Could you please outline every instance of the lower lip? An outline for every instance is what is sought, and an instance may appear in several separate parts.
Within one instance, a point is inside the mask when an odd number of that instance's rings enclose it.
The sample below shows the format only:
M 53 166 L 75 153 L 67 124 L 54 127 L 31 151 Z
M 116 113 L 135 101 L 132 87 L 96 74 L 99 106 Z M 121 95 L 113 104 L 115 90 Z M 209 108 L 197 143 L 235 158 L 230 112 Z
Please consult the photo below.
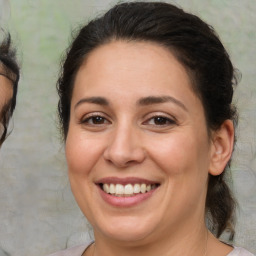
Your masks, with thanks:
M 130 197 L 120 197 L 114 196 L 105 192 L 98 186 L 99 192 L 104 201 L 113 206 L 118 207 L 130 207 L 135 206 L 149 199 L 153 194 L 156 190 L 158 188 L 148 191 L 150 192 L 144 193 L 140 193 Z

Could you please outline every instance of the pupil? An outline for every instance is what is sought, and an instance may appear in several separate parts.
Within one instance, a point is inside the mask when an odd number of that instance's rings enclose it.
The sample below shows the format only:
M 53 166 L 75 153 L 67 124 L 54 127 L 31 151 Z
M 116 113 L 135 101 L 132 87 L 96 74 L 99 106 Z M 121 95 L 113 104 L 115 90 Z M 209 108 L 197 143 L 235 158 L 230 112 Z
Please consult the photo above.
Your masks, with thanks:
M 95 117 L 94 118 L 94 123 L 100 124 L 104 122 L 103 118 L 99 116 Z
M 166 119 L 162 117 L 156 117 L 155 119 L 155 123 L 158 124 L 166 124 Z

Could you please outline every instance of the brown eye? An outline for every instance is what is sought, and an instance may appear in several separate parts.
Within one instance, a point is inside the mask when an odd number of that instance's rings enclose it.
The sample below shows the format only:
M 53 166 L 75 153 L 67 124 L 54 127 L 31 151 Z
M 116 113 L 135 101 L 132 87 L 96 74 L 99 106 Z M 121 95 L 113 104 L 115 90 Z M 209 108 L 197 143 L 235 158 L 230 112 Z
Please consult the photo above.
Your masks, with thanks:
M 95 115 L 96 116 L 91 116 L 87 118 L 84 119 L 84 121 L 83 119 L 81 123 L 91 125 L 98 125 L 107 124 L 110 122 L 107 119 L 101 116 Z
M 100 116 L 96 116 L 91 118 L 91 122 L 94 124 L 103 124 L 105 122 L 105 118 L 104 118 Z
M 146 122 L 150 125 L 163 126 L 175 124 L 175 121 L 169 118 L 162 116 L 156 116 L 151 118 Z
M 169 123 L 168 119 L 163 117 L 154 117 L 156 118 L 152 118 L 154 119 L 154 123 L 157 125 L 167 125 L 165 124 Z

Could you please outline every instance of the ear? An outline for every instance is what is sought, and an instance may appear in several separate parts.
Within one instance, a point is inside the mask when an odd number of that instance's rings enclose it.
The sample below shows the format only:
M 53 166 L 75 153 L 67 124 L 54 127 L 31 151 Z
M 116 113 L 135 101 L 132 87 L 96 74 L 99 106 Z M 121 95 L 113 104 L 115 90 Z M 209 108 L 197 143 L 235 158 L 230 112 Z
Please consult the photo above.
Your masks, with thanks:
M 211 159 L 209 169 L 209 173 L 214 176 L 219 175 L 223 172 L 226 166 L 226 165 L 230 159 L 233 151 L 234 141 L 234 126 L 232 121 L 231 120 L 227 120 L 221 125 L 220 129 L 219 129 L 212 134 L 212 142 Z

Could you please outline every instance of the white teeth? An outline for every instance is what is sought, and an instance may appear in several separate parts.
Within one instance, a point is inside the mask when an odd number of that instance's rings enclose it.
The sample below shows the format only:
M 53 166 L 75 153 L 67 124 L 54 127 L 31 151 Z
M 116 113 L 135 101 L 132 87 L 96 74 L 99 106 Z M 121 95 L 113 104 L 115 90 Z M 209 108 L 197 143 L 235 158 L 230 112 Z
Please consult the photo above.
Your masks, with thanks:
M 146 184 L 141 184 L 141 188 L 139 189 L 141 189 L 141 193 L 145 193 L 146 191 Z
M 156 188 L 156 184 L 151 185 L 147 185 L 144 183 L 140 184 L 133 184 L 135 185 L 129 184 L 124 185 L 118 184 L 103 184 L 102 188 L 106 193 L 111 194 L 117 196 L 134 196 L 135 194 L 142 193 L 146 193 Z
M 104 184 L 103 186 L 103 190 L 107 193 L 110 193 L 110 189 L 108 184 Z
M 127 195 L 132 195 L 133 193 L 133 186 L 131 184 L 127 184 L 126 186 L 125 184 L 124 190 L 124 194 Z
M 116 188 L 115 191 L 117 195 L 125 194 L 124 193 L 124 186 L 120 184 L 116 184 Z
M 139 193 L 141 192 L 140 189 L 140 185 L 139 184 L 135 184 L 133 188 L 133 193 L 136 193 L 134 194 Z
M 116 186 L 114 184 L 110 184 L 109 189 L 109 193 L 111 194 L 115 194 L 116 192 Z M 103 187 L 103 189 L 104 189 L 104 188 Z M 106 192 L 106 191 L 105 190 L 105 192 Z

